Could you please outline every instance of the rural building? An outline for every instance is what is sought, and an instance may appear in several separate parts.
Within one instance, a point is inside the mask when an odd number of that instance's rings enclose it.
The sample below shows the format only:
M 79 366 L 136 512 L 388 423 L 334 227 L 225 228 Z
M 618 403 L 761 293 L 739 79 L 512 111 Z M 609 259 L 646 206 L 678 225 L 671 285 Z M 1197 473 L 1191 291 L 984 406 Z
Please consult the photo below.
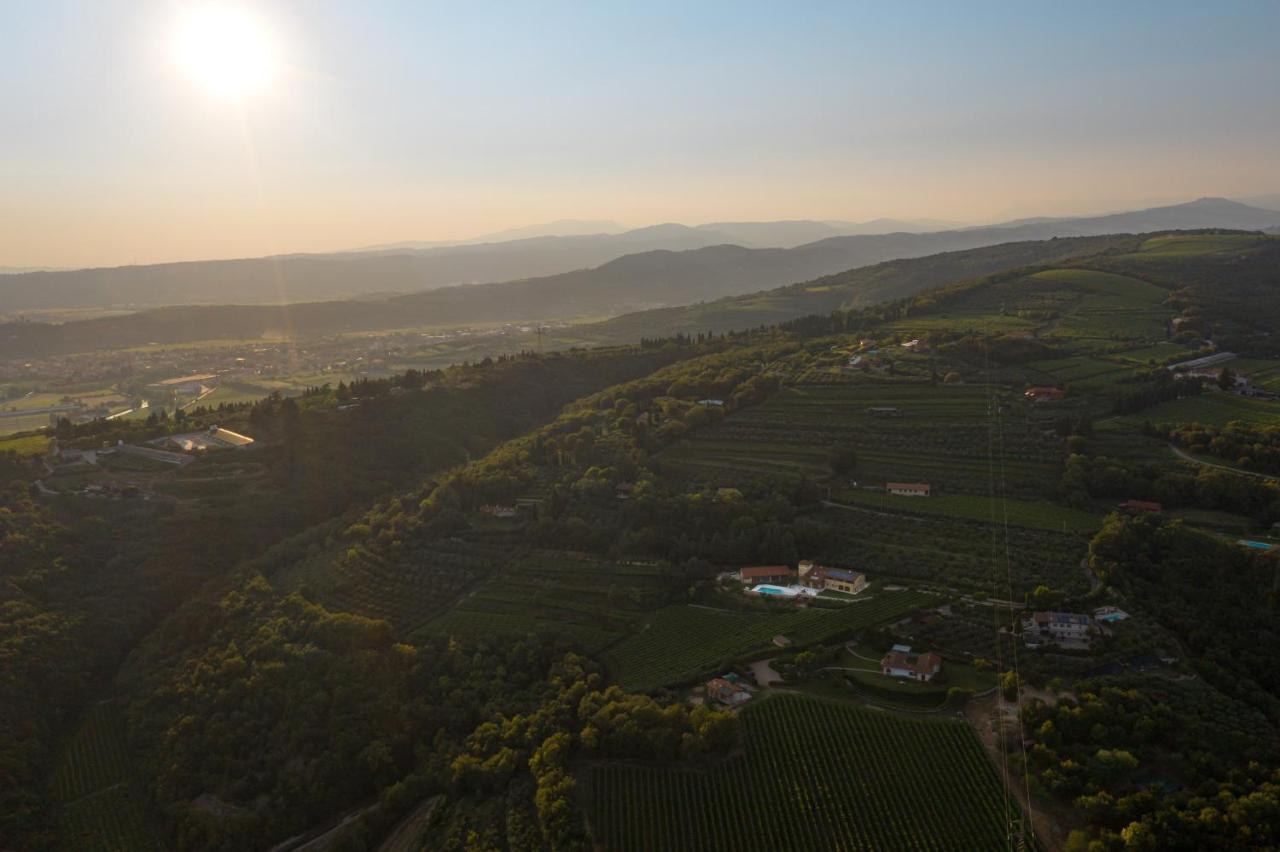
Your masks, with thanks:
M 1086 615 L 1074 613 L 1048 612 L 1036 612 L 1023 621 L 1023 639 L 1030 645 L 1038 644 L 1043 641 L 1056 642 L 1088 642 L 1094 627 L 1092 619 Z
M 214 374 L 199 374 L 173 378 L 156 382 L 148 385 L 148 389 L 169 392 L 174 392 L 186 395 L 197 395 L 205 393 L 217 384 L 218 375 Z
M 1035 402 L 1041 402 L 1061 400 L 1065 397 L 1065 391 L 1055 387 L 1039 386 L 1027 389 L 1023 394 L 1026 398 Z
M 724 406 L 724 402 L 722 399 L 710 398 L 698 400 L 697 404 L 701 406 L 710 407 L 720 407 Z
M 795 578 L 789 566 L 782 565 L 780 566 L 763 566 L 745 567 L 739 570 L 739 575 L 742 582 L 753 584 L 790 584 Z
M 1138 500 L 1127 500 L 1117 505 L 1117 509 L 1122 512 L 1129 514 L 1135 514 L 1151 513 L 1158 514 L 1162 512 L 1162 504 L 1157 502 Z
M 860 572 L 817 565 L 811 561 L 807 560 L 801 562 L 799 566 L 801 584 L 814 589 L 825 589 L 852 595 L 856 595 L 867 587 L 868 582 L 864 574 Z
M 519 512 L 519 508 L 515 505 L 501 504 L 484 504 L 479 509 L 480 513 L 491 517 L 504 518 L 509 518 L 517 516 Z
M 792 640 L 783 634 L 778 634 L 773 637 L 772 641 L 775 646 L 782 648 L 788 647 L 792 644 Z
M 206 430 L 170 436 L 160 443 L 165 446 L 187 452 L 200 452 L 212 449 L 241 449 L 254 443 L 254 439 L 218 426 L 213 426 Z
M 901 343 L 902 348 L 906 349 L 909 351 L 923 351 L 928 347 L 919 339 L 912 339 L 912 340 Z
M 909 645 L 895 645 L 881 660 L 881 670 L 884 675 L 926 682 L 931 681 L 941 670 L 942 658 L 932 651 L 921 654 L 913 654 Z
M 885 487 L 887 492 L 901 496 L 918 496 L 929 497 L 931 494 L 931 486 L 927 483 L 912 483 L 888 482 Z
M 1182 372 L 1188 370 L 1192 370 L 1215 366 L 1236 359 L 1235 353 L 1229 352 L 1218 352 L 1213 354 L 1170 365 L 1166 368 L 1170 371 Z
M 742 686 L 723 678 L 714 678 L 706 683 L 708 697 L 723 705 L 731 707 L 741 705 L 752 697 L 750 692 Z

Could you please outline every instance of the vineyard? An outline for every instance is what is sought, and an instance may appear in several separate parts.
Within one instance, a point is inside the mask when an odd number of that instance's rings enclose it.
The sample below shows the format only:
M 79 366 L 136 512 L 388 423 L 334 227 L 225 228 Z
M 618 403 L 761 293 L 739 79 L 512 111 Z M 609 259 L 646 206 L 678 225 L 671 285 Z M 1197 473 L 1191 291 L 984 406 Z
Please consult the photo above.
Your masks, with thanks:
M 1045 434 L 1044 424 L 1020 401 L 982 385 L 932 385 L 906 382 L 893 384 L 800 385 L 780 392 L 759 407 L 740 411 L 684 440 L 661 455 L 666 469 L 717 485 L 762 472 L 784 477 L 819 477 L 828 474 L 827 455 L 832 446 L 853 446 L 859 460 L 854 475 L 863 482 L 928 481 L 938 492 L 987 494 L 991 486 L 990 440 L 992 395 L 1010 406 L 1002 417 L 1005 478 L 1011 495 L 1041 497 L 1060 475 L 1062 452 L 1060 438 Z M 873 409 L 896 409 L 891 416 L 878 416 Z
M 343 554 L 322 562 L 305 575 L 294 577 L 293 582 L 305 583 L 312 597 L 329 609 L 389 620 L 400 632 L 408 632 L 424 623 L 468 588 L 500 566 L 509 557 L 505 549 L 494 545 L 448 540 L 408 547 L 394 558 L 388 558 L 362 546 L 351 547 Z
M 625 689 L 644 690 L 688 680 L 719 667 L 725 660 L 769 647 L 773 637 L 781 633 L 799 645 L 820 641 L 851 631 L 888 622 L 916 609 L 934 604 L 936 599 L 925 593 L 909 591 L 883 592 L 838 608 L 812 608 L 778 613 L 747 613 L 693 606 L 671 606 L 660 610 L 639 630 L 608 650 L 603 657 L 612 675 Z
M 605 765 L 590 771 L 591 821 L 597 840 L 606 850 L 648 852 L 694 848 L 708 850 L 875 850 L 891 848 L 962 850 L 1008 849 L 1007 826 L 1018 821 L 1018 807 L 1005 793 L 999 777 L 973 733 L 960 722 L 912 719 L 794 695 L 779 695 L 742 711 L 746 755 L 707 771 Z
M 666 599 L 667 582 L 661 565 L 654 563 L 614 563 L 565 552 L 537 551 L 514 558 L 454 608 L 423 626 L 422 633 L 478 638 L 496 635 L 521 635 L 531 633 L 552 633 L 568 636 L 590 650 L 598 650 L 615 641 L 631 629 L 644 612 L 660 606 Z
M 1009 526 L 1010 578 L 1006 578 L 1002 561 L 997 575 L 993 556 L 993 535 L 1000 534 L 999 549 L 1003 555 L 1003 533 L 997 525 L 959 518 L 917 515 L 870 510 L 831 508 L 816 517 L 826 522 L 830 532 L 815 558 L 827 564 L 869 566 L 877 575 L 942 583 L 976 591 L 994 592 L 996 581 L 1004 593 L 1007 580 L 1012 579 L 1012 595 L 1019 596 L 1041 584 L 1071 593 L 1084 593 L 1089 581 L 1079 563 L 1087 549 L 1088 535 Z
M 150 826 L 139 793 L 132 787 L 122 714 L 115 704 L 103 703 L 91 707 L 60 756 L 51 781 L 52 793 L 59 806 L 59 835 L 63 848 L 67 850 L 117 852 L 160 848 Z

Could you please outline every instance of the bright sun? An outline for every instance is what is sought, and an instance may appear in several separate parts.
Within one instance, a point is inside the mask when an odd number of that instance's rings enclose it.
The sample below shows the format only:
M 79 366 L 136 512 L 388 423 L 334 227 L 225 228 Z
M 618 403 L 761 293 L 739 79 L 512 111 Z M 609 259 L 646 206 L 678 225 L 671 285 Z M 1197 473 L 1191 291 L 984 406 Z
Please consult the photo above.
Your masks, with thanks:
M 192 80 L 212 94 L 229 98 L 240 98 L 267 89 L 276 73 L 276 58 L 268 32 L 260 21 L 242 7 L 228 3 L 207 3 L 185 10 L 179 22 L 175 45 L 176 58 L 181 67 Z

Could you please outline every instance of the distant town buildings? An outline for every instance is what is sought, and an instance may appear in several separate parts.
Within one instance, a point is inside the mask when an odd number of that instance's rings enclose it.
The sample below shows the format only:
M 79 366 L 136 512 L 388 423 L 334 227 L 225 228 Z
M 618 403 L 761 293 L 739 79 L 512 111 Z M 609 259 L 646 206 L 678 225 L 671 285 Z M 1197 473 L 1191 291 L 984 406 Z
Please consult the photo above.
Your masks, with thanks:
M 902 645 L 894 645 L 881 660 L 881 670 L 884 675 L 924 682 L 932 681 L 941 670 L 942 658 L 937 653 L 931 652 L 920 654 L 913 653 L 910 646 Z

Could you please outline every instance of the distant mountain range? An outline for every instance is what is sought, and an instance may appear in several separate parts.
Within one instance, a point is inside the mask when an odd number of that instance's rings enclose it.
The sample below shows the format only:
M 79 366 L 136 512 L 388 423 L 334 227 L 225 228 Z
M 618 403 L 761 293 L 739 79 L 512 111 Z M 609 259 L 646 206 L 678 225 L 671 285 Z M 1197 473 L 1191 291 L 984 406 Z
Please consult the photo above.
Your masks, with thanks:
M 680 305 L 737 295 L 892 260 L 1029 240 L 1207 227 L 1255 230 L 1280 224 L 1280 214 L 1222 199 L 1202 199 L 1181 205 L 1089 218 L 1055 219 L 997 227 L 830 237 L 791 248 L 751 248 L 731 244 L 720 231 L 667 224 L 610 235 L 547 237 L 419 251 L 284 257 L 16 275 L 0 280 L 0 311 L 56 307 L 89 307 L 164 301 L 189 305 L 247 303 L 234 309 L 190 307 L 69 323 L 53 337 L 62 339 L 55 349 L 87 344 L 97 329 L 113 328 L 127 339 L 126 328 L 135 324 L 144 342 L 227 336 L 248 337 L 290 326 L 298 335 L 421 325 L 613 315 L 659 306 Z M 542 273 L 583 257 L 591 258 L 575 270 Z M 449 280 L 500 281 L 505 283 L 442 287 Z M 158 317 L 189 317 L 163 333 Z M 281 311 L 260 302 L 292 303 L 283 327 Z M 353 291 L 362 298 L 325 303 L 320 301 Z M 223 331 L 215 318 L 237 316 Z M 198 331 L 201 315 L 211 323 L 205 331 Z M 800 223 L 756 223 L 792 227 Z

